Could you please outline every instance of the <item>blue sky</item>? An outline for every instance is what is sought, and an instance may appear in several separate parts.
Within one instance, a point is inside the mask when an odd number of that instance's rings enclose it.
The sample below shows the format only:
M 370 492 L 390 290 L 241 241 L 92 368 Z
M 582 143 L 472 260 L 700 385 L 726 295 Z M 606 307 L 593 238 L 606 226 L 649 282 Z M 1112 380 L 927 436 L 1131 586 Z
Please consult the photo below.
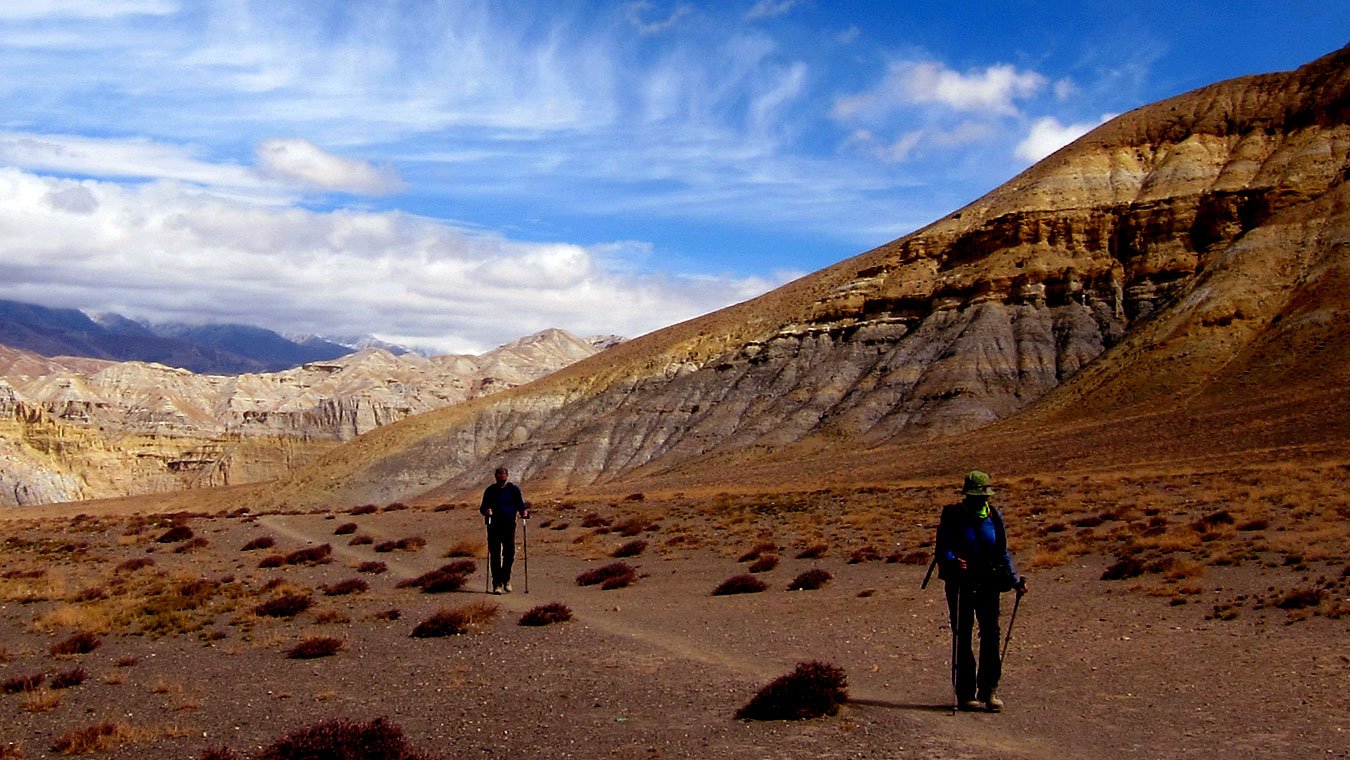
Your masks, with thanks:
M 722 2 L 191 2 L 187 0 L 29 0 L 0 6 L 0 263 L 6 271 L 0 297 L 164 321 L 248 322 L 294 333 L 369 334 L 446 351 L 479 351 L 545 327 L 633 336 L 752 296 L 911 231 L 981 195 L 1106 118 L 1150 102 L 1233 76 L 1292 68 L 1346 44 L 1350 3 L 826 2 L 822 0 L 726 0 Z

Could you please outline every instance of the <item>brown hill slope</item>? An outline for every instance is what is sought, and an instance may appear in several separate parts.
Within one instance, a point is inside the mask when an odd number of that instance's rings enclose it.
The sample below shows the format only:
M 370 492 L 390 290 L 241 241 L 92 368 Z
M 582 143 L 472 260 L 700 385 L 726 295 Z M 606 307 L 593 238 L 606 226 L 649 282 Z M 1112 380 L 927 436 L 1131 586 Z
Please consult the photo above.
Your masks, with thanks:
M 1267 428 L 1266 444 L 1318 436 L 1317 416 L 1344 423 L 1345 346 L 1346 188 L 1350 133 L 1350 56 L 1349 47 L 1291 72 L 1234 79 L 1141 108 L 1108 123 L 965 208 L 911 235 L 728 309 L 646 336 L 528 386 L 383 428 L 331 453 L 272 493 L 276 503 L 355 502 L 456 496 L 472 489 L 495 462 L 505 462 L 536 491 L 695 484 L 728 478 L 706 466 L 737 461 L 737 477 L 784 484 L 862 475 L 895 478 L 993 455 L 996 461 L 1083 461 L 1150 458 L 1244 444 L 1234 430 Z M 1174 428 L 1178 408 L 1207 421 L 1188 437 Z M 1077 436 L 1068 448 L 1040 446 L 1055 429 Z M 1235 403 L 1262 420 L 1232 414 Z M 1229 431 L 1220 443 L 1208 431 Z

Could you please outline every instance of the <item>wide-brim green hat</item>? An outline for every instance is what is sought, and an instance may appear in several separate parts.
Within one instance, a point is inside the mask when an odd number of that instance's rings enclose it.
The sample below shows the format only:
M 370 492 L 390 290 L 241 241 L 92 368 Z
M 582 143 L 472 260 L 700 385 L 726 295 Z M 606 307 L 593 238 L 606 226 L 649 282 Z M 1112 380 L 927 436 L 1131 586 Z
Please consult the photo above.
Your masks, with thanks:
M 987 473 L 978 470 L 974 470 L 966 474 L 963 485 L 962 494 L 968 496 L 991 496 L 995 493 L 991 485 L 991 478 Z

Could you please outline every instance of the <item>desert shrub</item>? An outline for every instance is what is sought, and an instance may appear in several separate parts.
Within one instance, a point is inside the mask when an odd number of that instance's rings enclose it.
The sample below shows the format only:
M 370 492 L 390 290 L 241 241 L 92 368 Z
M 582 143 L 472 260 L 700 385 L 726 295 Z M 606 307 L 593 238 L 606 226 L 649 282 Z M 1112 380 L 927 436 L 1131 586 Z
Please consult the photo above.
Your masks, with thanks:
M 367 534 L 357 534 L 350 539 L 349 544 L 350 546 L 369 545 L 374 543 L 374 538 Z
M 384 541 L 374 544 L 373 549 L 375 552 L 382 553 L 388 553 L 393 551 L 398 548 L 398 542 L 393 540 Z
M 292 659 L 312 659 L 334 655 L 343 648 L 344 644 L 343 640 L 331 637 L 310 637 L 298 643 L 286 651 L 286 657 Z
M 639 539 L 625 543 L 613 551 L 611 556 L 615 558 L 622 558 L 639 556 L 644 552 L 648 545 L 647 541 Z
M 817 661 L 799 662 L 793 671 L 772 681 L 736 712 L 736 717 L 743 720 L 800 720 L 836 714 L 840 706 L 848 700 L 845 673 L 841 668 Z
M 123 656 L 114 661 L 115 666 L 124 668 L 129 667 L 134 667 L 140 663 L 140 658 L 135 656 Z
M 788 590 L 815 590 L 821 588 L 828 583 L 832 579 L 832 575 L 827 571 L 821 568 L 813 568 L 800 574 L 788 585 Z
M 53 656 L 65 656 L 91 653 L 101 645 L 101 640 L 94 634 L 87 632 L 78 632 L 52 645 L 49 650 Z
M 146 557 L 136 557 L 124 561 L 115 566 L 114 571 L 115 574 L 131 573 L 141 569 L 154 566 L 155 562 L 152 558 Z
M 647 520 L 639 517 L 631 517 L 618 521 L 612 525 L 612 529 L 620 535 L 624 537 L 632 537 L 637 535 L 645 529 L 649 523 Z
M 356 516 L 376 513 L 379 509 L 374 505 L 369 504 L 365 505 L 354 507 L 349 510 L 350 515 Z
M 1140 576 L 1145 572 L 1145 567 L 1142 561 L 1135 557 L 1122 557 L 1106 568 L 1100 576 L 1100 580 L 1107 581 L 1123 580 Z
M 330 544 L 322 544 L 322 545 L 304 548 L 292 552 L 285 557 L 286 565 L 309 564 L 323 564 L 332 561 L 332 548 Z
M 1264 530 L 1269 527 L 1269 520 L 1264 518 L 1255 518 L 1245 521 L 1237 525 L 1237 530 L 1247 532 Z
M 301 728 L 275 740 L 252 759 L 254 760 L 376 760 L 429 760 L 428 756 L 417 753 L 407 743 L 400 727 L 381 717 L 369 723 L 341 719 L 328 721 Z
M 11 677 L 0 682 L 0 692 L 11 694 L 33 691 L 39 688 L 46 680 L 46 672 L 39 672 L 32 674 Z
M 477 570 L 477 563 L 471 560 L 461 560 L 446 565 L 417 577 L 400 581 L 395 587 L 402 588 L 418 588 L 427 593 L 441 593 L 460 590 L 467 581 L 468 576 Z
M 275 544 L 275 540 L 272 536 L 264 535 L 253 538 L 241 547 L 241 551 L 251 551 L 272 548 Z
M 600 585 L 603 591 L 630 585 L 637 580 L 636 569 L 632 566 L 623 562 L 617 562 L 583 572 L 576 577 L 576 583 L 581 586 Z
M 759 559 L 762 555 L 769 554 L 776 554 L 778 550 L 776 543 L 770 541 L 757 544 L 738 558 L 738 562 L 750 562 Z
M 882 558 L 880 552 L 876 547 L 868 545 L 854 550 L 847 561 L 848 564 L 858 564 L 863 562 L 876 561 Z
M 355 533 L 358 528 L 357 524 L 353 522 L 349 522 L 338 526 L 334 531 L 334 535 L 346 535 Z
M 489 624 L 495 619 L 499 608 L 495 603 L 474 602 L 454 608 L 443 608 L 416 626 L 410 635 L 415 638 L 427 638 L 466 634 Z
M 522 615 L 519 621 L 520 626 L 540 626 L 572 620 L 572 612 L 565 604 L 554 602 L 532 608 Z
M 401 611 L 397 607 L 372 614 L 373 619 L 388 621 L 395 621 L 401 618 Z
M 69 755 L 106 752 L 135 737 L 137 732 L 123 723 L 105 722 L 66 732 L 54 741 L 52 748 L 57 753 Z
M 70 601 L 76 603 L 90 602 L 105 599 L 109 596 L 107 589 L 101 586 L 92 586 L 83 589 L 77 592 L 70 597 Z
M 753 575 L 747 574 L 740 574 L 727 578 L 712 591 L 712 595 L 729 595 L 749 593 L 756 593 L 764 591 L 767 587 L 765 583 Z
M 396 543 L 398 550 L 413 552 L 419 551 L 425 547 L 427 543 L 426 539 L 420 536 L 412 536 L 399 539 Z
M 329 585 L 321 586 L 320 589 L 325 596 L 333 596 L 346 595 L 356 593 L 361 593 L 369 590 L 369 584 L 365 581 L 358 578 L 352 578 Z
M 286 559 L 285 555 L 276 554 L 266 556 L 259 562 L 258 567 L 261 569 L 278 568 L 286 565 Z
M 765 554 L 757 558 L 748 568 L 749 572 L 754 573 L 760 573 L 770 571 L 776 568 L 779 563 L 779 557 L 774 554 Z
M 315 603 L 310 595 L 288 593 L 259 604 L 253 608 L 254 614 L 263 617 L 291 618 L 309 609 Z
M 53 675 L 49 685 L 53 689 L 62 689 L 69 688 L 80 685 L 87 679 L 88 675 L 84 668 L 77 667 L 72 669 L 59 672 Z
M 194 537 L 194 533 L 191 528 L 185 525 L 176 525 L 171 528 L 161 535 L 156 539 L 158 543 L 174 543 L 187 540 Z
M 241 760 L 241 757 L 231 749 L 224 747 L 213 747 L 205 750 L 197 757 L 197 760 Z
M 390 512 L 407 510 L 409 505 L 399 502 L 394 502 L 383 507 L 383 512 Z
M 174 548 L 174 553 L 184 553 L 209 546 L 210 542 L 204 537 L 195 537 L 185 542 Z
M 1277 608 L 1285 610 L 1295 610 L 1318 606 L 1325 597 L 1325 590 L 1317 588 L 1303 588 L 1289 591 L 1274 603 Z
M 386 562 L 370 560 L 361 562 L 356 568 L 358 572 L 377 574 L 387 572 L 388 568 Z
M 797 559 L 815 559 L 823 557 L 828 551 L 828 544 L 822 543 L 818 543 L 805 548 L 795 555 Z
M 610 524 L 610 520 L 596 513 L 592 512 L 584 516 L 581 523 L 581 527 L 586 528 L 591 528 L 608 527 Z
M 444 556 L 447 558 L 476 557 L 485 545 L 480 541 L 470 541 L 466 540 L 457 542 L 448 549 Z

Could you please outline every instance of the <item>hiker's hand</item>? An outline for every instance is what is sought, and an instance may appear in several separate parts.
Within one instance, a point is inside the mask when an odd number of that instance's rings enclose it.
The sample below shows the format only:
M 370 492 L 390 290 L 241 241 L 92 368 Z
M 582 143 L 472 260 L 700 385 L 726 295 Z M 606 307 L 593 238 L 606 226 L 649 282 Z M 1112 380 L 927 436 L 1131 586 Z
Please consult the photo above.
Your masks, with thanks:
M 960 557 L 956 557 L 954 561 L 954 565 L 958 570 L 963 572 L 967 570 L 968 566 L 966 560 Z
M 529 511 L 528 509 L 521 511 L 521 515 L 522 519 L 527 520 L 529 519 Z
M 1019 584 L 1015 588 L 1015 589 L 1019 598 L 1026 594 L 1028 590 L 1027 582 L 1025 578 L 1022 578 Z

